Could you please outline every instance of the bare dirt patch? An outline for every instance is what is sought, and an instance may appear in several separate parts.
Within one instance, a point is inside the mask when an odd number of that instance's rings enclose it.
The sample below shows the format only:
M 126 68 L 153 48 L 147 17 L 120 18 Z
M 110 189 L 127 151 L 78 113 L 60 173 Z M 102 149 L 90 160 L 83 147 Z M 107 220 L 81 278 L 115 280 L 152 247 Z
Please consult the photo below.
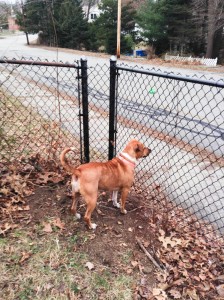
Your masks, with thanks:
M 24 294 L 29 299 L 34 296 L 38 299 L 46 299 L 54 294 L 55 299 L 134 299 L 144 299 L 143 295 L 148 295 L 154 284 L 154 267 L 137 245 L 135 238 L 136 236 L 148 239 L 147 223 L 148 219 L 141 200 L 135 195 L 130 196 L 127 204 L 128 214 L 124 216 L 116 209 L 112 207 L 112 202 L 108 200 L 108 194 L 99 196 L 98 206 L 93 215 L 93 220 L 99 225 L 95 231 L 88 230 L 83 220 L 77 222 L 70 212 L 71 199 L 68 192 L 68 188 L 62 184 L 42 185 L 34 189 L 32 194 L 26 198 L 26 211 L 22 202 L 15 204 L 21 207 L 3 218 L 1 225 L 9 223 L 11 227 L 3 236 L 7 239 L 12 240 L 18 237 L 17 242 L 22 245 L 25 236 L 33 239 L 29 244 L 35 243 L 38 249 L 45 239 L 58 241 L 54 246 L 50 255 L 54 255 L 55 248 L 61 248 L 62 255 L 66 249 L 65 257 L 69 256 L 69 262 L 73 262 L 75 268 L 67 271 L 76 277 L 76 291 L 66 280 L 62 280 L 64 288 L 60 289 L 49 274 L 50 286 L 48 290 L 42 282 L 30 283 L 30 290 L 24 285 L 15 286 L 10 280 L 1 286 L 3 299 L 14 299 L 15 295 L 19 299 L 23 299 Z M 19 253 L 12 255 L 12 249 L 6 249 L 10 254 L 7 259 L 7 264 L 18 265 L 24 272 L 28 264 L 35 264 L 35 257 L 40 250 L 19 250 Z M 60 258 L 54 266 L 45 258 L 42 264 L 50 265 L 50 269 L 57 270 L 63 264 Z M 39 266 L 31 271 L 30 277 L 43 276 Z M 8 289 L 14 287 L 15 293 L 11 297 Z M 82 277 L 79 277 L 76 268 L 82 268 Z M 79 211 L 83 216 L 85 209 L 81 204 Z M 77 261 L 77 253 L 82 256 Z M 83 284 L 83 276 L 85 277 L 85 284 Z M 11 258 L 17 255 L 17 259 Z

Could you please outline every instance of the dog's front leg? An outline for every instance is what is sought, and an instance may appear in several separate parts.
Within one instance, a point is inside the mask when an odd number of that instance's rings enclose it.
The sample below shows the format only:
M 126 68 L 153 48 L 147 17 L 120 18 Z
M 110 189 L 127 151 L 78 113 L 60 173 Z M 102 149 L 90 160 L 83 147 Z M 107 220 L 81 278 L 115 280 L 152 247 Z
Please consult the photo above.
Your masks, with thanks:
M 127 196 L 129 192 L 129 188 L 123 188 L 121 191 L 121 212 L 122 214 L 126 214 L 127 212 L 125 209 L 125 204 L 127 197 Z
M 120 204 L 117 202 L 118 192 L 119 191 L 113 191 L 112 196 L 113 206 L 118 207 L 116 208 L 120 208 Z

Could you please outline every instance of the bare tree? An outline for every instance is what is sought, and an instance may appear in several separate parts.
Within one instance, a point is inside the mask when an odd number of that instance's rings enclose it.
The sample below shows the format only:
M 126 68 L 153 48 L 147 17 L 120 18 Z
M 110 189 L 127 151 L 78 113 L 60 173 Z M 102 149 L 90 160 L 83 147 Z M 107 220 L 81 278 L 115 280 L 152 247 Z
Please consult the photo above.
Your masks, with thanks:
M 204 33 L 207 44 L 206 49 L 206 56 L 207 58 L 211 58 L 213 53 L 213 50 L 215 35 L 220 29 L 224 27 L 224 0 L 193 0 L 194 15 L 197 19 L 197 23 L 200 25 L 200 29 L 202 34 Z

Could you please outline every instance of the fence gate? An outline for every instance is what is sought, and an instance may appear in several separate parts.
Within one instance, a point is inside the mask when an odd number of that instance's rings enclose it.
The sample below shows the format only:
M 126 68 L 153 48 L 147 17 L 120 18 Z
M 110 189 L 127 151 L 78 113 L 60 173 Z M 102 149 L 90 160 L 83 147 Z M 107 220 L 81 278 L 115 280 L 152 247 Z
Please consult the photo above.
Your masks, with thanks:
M 87 90 L 87 72 L 86 61 L 76 62 L 74 64 L 22 59 L 23 60 L 10 60 L 5 58 L 0 61 L 0 96 L 1 100 L 0 105 L 0 150 L 2 159 L 14 159 L 32 153 L 41 153 L 51 157 L 58 157 L 59 153 L 64 147 L 73 146 L 77 147 L 77 160 L 84 162 L 89 160 L 88 143 L 88 113 Z

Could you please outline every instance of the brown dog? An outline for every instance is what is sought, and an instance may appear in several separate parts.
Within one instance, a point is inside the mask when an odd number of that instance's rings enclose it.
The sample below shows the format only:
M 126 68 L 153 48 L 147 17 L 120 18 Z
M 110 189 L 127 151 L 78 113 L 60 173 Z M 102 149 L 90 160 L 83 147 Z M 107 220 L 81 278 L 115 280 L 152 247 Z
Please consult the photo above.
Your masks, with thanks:
M 150 149 L 145 147 L 142 143 L 136 140 L 132 140 L 127 145 L 123 151 L 118 156 L 107 162 L 92 162 L 81 165 L 77 168 L 70 165 L 65 157 L 66 153 L 75 150 L 74 148 L 67 148 L 61 153 L 60 160 L 63 167 L 72 174 L 72 178 L 71 182 L 72 186 L 72 204 L 71 211 L 75 214 L 78 219 L 80 216 L 77 212 L 77 200 L 76 193 L 80 193 L 86 201 L 87 207 L 84 219 L 90 229 L 95 229 L 97 225 L 92 223 L 91 222 L 91 215 L 96 206 L 98 189 L 108 190 L 113 191 L 112 199 L 115 206 L 120 208 L 120 206 L 117 202 L 117 195 L 118 191 L 121 191 L 121 213 L 126 214 L 125 205 L 126 198 L 134 180 L 134 169 L 138 159 L 144 157 L 148 156 L 151 151 Z

